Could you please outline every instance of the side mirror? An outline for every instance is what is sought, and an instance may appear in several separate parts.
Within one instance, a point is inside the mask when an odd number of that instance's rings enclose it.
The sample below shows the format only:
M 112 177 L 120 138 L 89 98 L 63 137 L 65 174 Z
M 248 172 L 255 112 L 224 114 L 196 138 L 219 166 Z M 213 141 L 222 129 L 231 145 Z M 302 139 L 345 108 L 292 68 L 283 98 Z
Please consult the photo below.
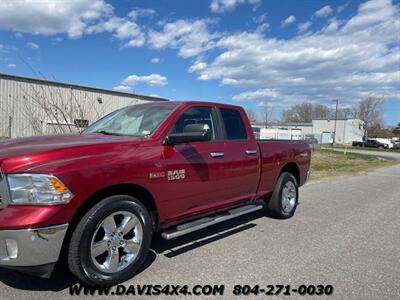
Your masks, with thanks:
M 171 145 L 183 143 L 203 141 L 207 141 L 211 140 L 210 127 L 206 124 L 190 124 L 185 126 L 183 132 L 181 133 L 172 133 L 167 136 L 164 141 L 164 145 Z

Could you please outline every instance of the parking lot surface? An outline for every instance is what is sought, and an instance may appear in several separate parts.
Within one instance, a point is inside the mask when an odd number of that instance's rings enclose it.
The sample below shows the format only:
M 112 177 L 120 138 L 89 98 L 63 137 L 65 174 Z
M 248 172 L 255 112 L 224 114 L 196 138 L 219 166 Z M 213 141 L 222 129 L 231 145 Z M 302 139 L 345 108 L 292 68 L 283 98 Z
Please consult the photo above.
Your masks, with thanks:
M 198 284 L 225 285 L 224 298 L 233 298 L 232 291 L 235 284 L 259 285 L 264 288 L 269 284 L 281 284 L 294 286 L 315 284 L 332 285 L 335 289 L 330 299 L 400 299 L 400 165 L 356 176 L 339 178 L 329 181 L 311 183 L 300 189 L 300 204 L 294 217 L 288 220 L 278 220 L 256 213 L 239 218 L 178 239 L 167 242 L 156 236 L 153 243 L 153 251 L 150 255 L 142 272 L 125 284 L 169 284 L 194 286 Z M 0 299 L 63 299 L 72 298 L 68 292 L 68 285 L 73 284 L 74 280 L 66 271 L 59 271 L 53 279 L 43 279 L 31 277 L 14 272 L 0 269 Z M 272 296 L 258 295 L 256 299 L 265 299 Z M 294 299 L 308 298 L 293 294 Z M 114 298 L 121 299 L 133 299 L 132 296 Z M 289 298 L 288 296 L 275 297 L 276 299 Z M 161 299 L 174 299 L 174 296 Z M 101 298 L 99 295 L 89 299 Z M 314 296 L 313 298 L 327 298 Z

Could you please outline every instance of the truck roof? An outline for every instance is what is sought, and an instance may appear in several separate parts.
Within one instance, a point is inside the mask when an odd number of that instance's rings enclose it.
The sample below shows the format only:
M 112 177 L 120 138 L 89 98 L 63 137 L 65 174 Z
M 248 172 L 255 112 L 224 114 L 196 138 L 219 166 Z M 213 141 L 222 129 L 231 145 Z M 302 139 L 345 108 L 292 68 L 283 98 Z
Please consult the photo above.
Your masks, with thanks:
M 170 106 L 187 106 L 195 104 L 196 105 L 212 106 L 223 107 L 228 107 L 236 109 L 241 109 L 241 107 L 240 106 L 222 103 L 207 101 L 200 101 L 186 100 L 184 101 L 171 101 L 155 102 L 155 101 L 137 104 L 138 105 L 156 105 L 158 106 L 163 105 Z

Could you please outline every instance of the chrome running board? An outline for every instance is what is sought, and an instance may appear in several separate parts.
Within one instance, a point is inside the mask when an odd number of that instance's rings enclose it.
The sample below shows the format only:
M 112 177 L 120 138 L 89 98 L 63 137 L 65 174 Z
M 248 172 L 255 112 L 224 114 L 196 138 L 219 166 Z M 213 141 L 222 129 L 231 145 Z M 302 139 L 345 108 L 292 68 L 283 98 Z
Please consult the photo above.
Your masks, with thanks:
M 261 205 L 248 205 L 229 210 L 226 212 L 213 216 L 207 217 L 177 226 L 176 228 L 166 231 L 162 233 L 162 237 L 167 240 L 173 239 L 181 236 L 210 226 L 230 219 L 262 209 L 264 207 Z

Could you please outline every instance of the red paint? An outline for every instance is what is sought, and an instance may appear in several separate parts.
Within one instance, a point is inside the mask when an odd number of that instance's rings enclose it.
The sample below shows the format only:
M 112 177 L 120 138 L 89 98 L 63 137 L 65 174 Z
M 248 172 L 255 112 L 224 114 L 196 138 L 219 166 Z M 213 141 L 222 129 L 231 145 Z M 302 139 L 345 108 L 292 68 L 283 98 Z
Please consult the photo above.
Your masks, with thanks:
M 140 138 L 124 136 L 113 136 L 97 134 L 48 136 L 17 139 L 0 143 L 0 165 L 3 173 L 42 173 L 55 175 L 67 185 L 75 196 L 68 204 L 53 206 L 22 206 L 10 205 L 0 211 L 0 229 L 11 229 L 44 226 L 69 222 L 85 200 L 98 191 L 118 184 L 135 184 L 147 189 L 155 199 L 161 227 L 166 227 L 199 214 L 206 214 L 271 194 L 281 170 L 286 164 L 292 162 L 296 163 L 300 171 L 300 186 L 305 182 L 305 178 L 310 162 L 310 151 L 307 143 L 302 141 L 274 141 L 256 142 L 250 124 L 243 109 L 236 106 L 205 102 L 182 102 L 149 138 Z M 210 106 L 239 109 L 247 130 L 248 140 L 236 141 L 215 141 L 191 143 L 173 146 L 163 145 L 163 141 L 174 123 L 184 111 L 193 106 Z M 167 171 L 185 169 L 186 179 L 167 181 Z M 210 156 L 210 152 L 225 152 L 224 158 L 215 159 Z M 257 149 L 257 155 L 251 157 L 244 152 L 249 149 Z M 156 175 L 150 180 L 150 174 Z

